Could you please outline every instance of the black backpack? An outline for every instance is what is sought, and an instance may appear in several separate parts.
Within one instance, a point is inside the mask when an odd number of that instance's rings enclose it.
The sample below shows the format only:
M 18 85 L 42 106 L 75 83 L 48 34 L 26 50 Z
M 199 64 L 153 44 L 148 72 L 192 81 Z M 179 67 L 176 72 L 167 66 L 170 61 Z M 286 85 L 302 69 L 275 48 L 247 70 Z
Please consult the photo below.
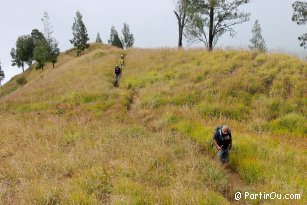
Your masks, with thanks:
M 217 126 L 219 127 L 216 127 L 213 133 L 212 140 L 212 145 L 213 147 L 213 142 L 215 134 L 218 133 L 219 135 L 219 140 L 222 140 L 222 126 Z
M 212 140 L 212 147 L 214 145 L 213 142 L 215 134 L 218 133 L 219 135 L 219 136 L 218 140 L 221 141 L 222 139 L 222 126 L 217 126 L 219 127 L 216 127 L 213 133 Z M 229 130 L 229 134 L 231 135 L 231 130 Z
M 118 67 L 116 67 L 115 70 L 115 74 L 118 75 L 121 73 L 121 69 Z

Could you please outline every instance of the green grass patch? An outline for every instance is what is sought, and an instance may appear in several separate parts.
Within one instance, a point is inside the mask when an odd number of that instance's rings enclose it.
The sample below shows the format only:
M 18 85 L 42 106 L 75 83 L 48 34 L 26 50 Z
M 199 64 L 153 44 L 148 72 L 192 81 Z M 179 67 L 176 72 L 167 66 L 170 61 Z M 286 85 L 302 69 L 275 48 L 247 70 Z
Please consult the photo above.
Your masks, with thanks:
M 230 104 L 226 105 L 210 103 L 205 103 L 207 104 L 201 104 L 197 106 L 197 109 L 200 114 L 206 119 L 207 118 L 223 118 L 236 120 L 240 121 L 246 119 L 249 115 L 249 109 L 243 104 L 238 103 L 236 104 Z
M 111 178 L 109 174 L 105 169 L 98 167 L 94 168 L 92 168 L 92 169 L 85 172 L 80 180 L 80 185 L 87 194 L 95 196 L 99 201 L 103 202 L 107 202 L 109 201 L 112 190 L 113 187 L 111 182 Z
M 238 171 L 245 181 L 249 183 L 263 182 L 263 181 L 265 178 L 264 171 L 264 167 L 256 157 L 255 155 L 254 157 L 248 158 L 246 158 L 241 161 L 240 162 L 237 168 Z
M 255 61 L 257 64 L 258 65 L 259 65 L 265 62 L 265 60 L 266 62 L 268 57 L 267 54 L 263 53 L 260 53 L 256 56 Z
M 115 194 L 125 196 L 127 197 L 126 201 L 130 204 L 142 205 L 149 204 L 154 204 L 154 198 L 148 190 L 148 188 L 143 184 L 133 181 L 132 180 L 127 178 L 123 178 L 116 183 L 114 185 L 114 190 Z
M 63 201 L 64 196 L 62 194 L 62 190 L 59 189 L 55 187 L 50 186 L 45 186 L 39 185 L 38 187 L 34 187 L 35 190 L 33 191 L 35 192 L 33 197 L 31 200 L 31 204 L 41 204 L 52 205 L 56 205 L 63 204 L 64 200 Z
M 138 126 L 134 125 L 135 126 L 132 126 L 125 128 L 122 130 L 120 135 L 123 137 L 135 138 L 139 138 L 145 136 L 145 131 L 143 127 Z
M 272 121 L 267 124 L 267 128 L 271 131 L 278 134 L 294 134 L 294 135 L 303 137 L 306 136 L 307 133 L 306 118 L 302 116 L 295 113 L 291 113 Z
M 146 83 L 146 80 L 144 78 L 136 77 L 131 77 L 123 79 L 122 83 L 125 88 L 129 89 L 144 88 Z
M 186 135 L 200 144 L 208 148 L 211 146 L 212 138 L 212 130 L 203 126 L 202 124 L 196 121 L 194 121 L 182 120 L 172 125 L 172 129 L 176 130 L 177 131 L 183 135 Z
M 106 94 L 91 93 L 77 92 L 73 92 L 63 97 L 61 101 L 65 103 L 69 103 L 74 104 L 76 105 L 93 103 L 97 101 L 103 102 L 108 100 L 108 95 Z
M 63 136 L 62 141 L 61 139 L 61 143 L 64 147 L 73 146 L 74 146 L 79 139 L 81 138 L 81 134 L 80 134 L 76 132 L 67 132 L 69 133 L 65 133 Z
M 22 104 L 10 103 L 12 104 L 7 104 L 5 109 L 8 110 L 14 111 L 20 113 L 38 112 L 45 111 L 49 109 L 52 106 L 46 103 L 38 103 L 26 104 Z

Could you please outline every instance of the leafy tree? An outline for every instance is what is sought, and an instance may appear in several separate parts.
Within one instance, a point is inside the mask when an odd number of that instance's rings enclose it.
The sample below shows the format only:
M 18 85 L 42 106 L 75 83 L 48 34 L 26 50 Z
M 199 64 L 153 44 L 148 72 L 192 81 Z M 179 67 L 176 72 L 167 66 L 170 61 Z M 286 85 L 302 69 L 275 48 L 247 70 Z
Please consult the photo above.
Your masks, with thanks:
M 10 53 L 12 58 L 12 66 L 18 65 L 16 66 L 21 67 L 22 67 L 24 73 L 24 65 L 25 63 L 28 64 L 29 68 L 32 64 L 33 58 L 33 53 L 35 46 L 33 38 L 29 35 L 19 36 L 16 42 L 16 49 L 13 48 Z
M 0 86 L 2 89 L 2 85 L 1 82 L 4 80 L 5 76 L 4 72 L 1 67 L 1 63 L 0 61 Z
M 88 39 L 89 40 L 86 27 L 82 20 L 82 16 L 80 12 L 78 11 L 76 12 L 76 16 L 74 19 L 75 23 L 74 21 L 72 28 L 73 32 L 73 39 L 69 41 L 73 44 L 77 51 L 77 56 L 80 56 L 82 51 L 83 51 L 90 46 L 87 43 Z
M 33 40 L 35 47 L 33 51 L 33 58 L 37 63 L 37 64 L 36 68 L 39 69 L 43 69 L 43 68 L 48 60 L 50 56 L 50 51 L 51 49 L 46 38 L 45 37 L 39 30 L 35 29 L 33 29 L 31 33 L 31 36 Z
M 108 43 L 119 48 L 123 48 L 123 45 L 120 39 L 117 31 L 114 26 L 111 27 L 110 40 L 109 38 Z
M 249 3 L 250 0 L 191 0 L 191 7 L 189 11 L 188 21 L 186 29 L 188 38 L 192 41 L 196 41 L 203 42 L 210 52 L 216 44 L 218 40 L 221 36 L 227 32 L 229 32 L 231 36 L 234 36 L 235 32 L 232 27 L 237 24 L 240 24 L 249 20 L 250 13 L 239 12 L 238 7 L 244 4 Z
M 299 25 L 305 25 L 307 22 L 307 2 L 305 1 L 296 1 L 296 2 L 292 4 L 292 5 L 294 12 L 292 17 L 292 21 L 297 23 Z M 305 33 L 298 37 L 298 39 L 301 43 L 300 44 L 301 47 L 307 48 L 307 33 Z
M 51 49 L 46 40 L 40 40 L 37 44 L 34 50 L 33 57 L 34 55 L 34 58 L 37 62 L 37 69 L 43 69 L 46 63 L 50 58 Z
M 47 12 L 44 12 L 44 15 L 42 19 L 41 19 L 44 25 L 44 36 L 48 44 L 50 53 L 48 58 L 48 62 L 51 62 L 53 66 L 53 69 L 55 66 L 56 61 L 57 63 L 57 57 L 58 57 L 60 53 L 60 49 L 58 47 L 58 43 L 56 39 L 52 37 L 53 29 L 51 25 L 49 16 Z
M 31 33 L 31 36 L 33 40 L 34 45 L 36 46 L 38 45 L 40 41 L 44 40 L 46 41 L 45 37 L 44 37 L 43 33 L 42 33 L 37 29 L 33 29 Z
M 53 40 L 50 46 L 49 44 L 50 50 L 50 54 L 48 60 L 48 61 L 52 63 L 53 67 L 54 68 L 55 68 L 55 64 L 57 61 L 57 59 L 60 53 L 60 49 L 58 47 L 58 43 L 55 39 L 54 42 Z
M 183 37 L 184 27 L 186 26 L 187 20 L 188 7 L 190 3 L 189 0 L 177 0 L 176 5 L 176 9 L 175 7 L 174 13 L 177 19 L 178 23 L 179 33 L 178 46 L 179 48 L 182 47 L 182 43 Z
M 23 73 L 24 71 L 24 63 L 20 58 L 20 56 L 17 56 L 16 53 L 16 49 L 14 48 L 12 48 L 10 54 L 12 58 L 12 66 L 22 67 Z
M 101 36 L 100 38 L 100 33 L 98 31 L 96 39 L 96 43 L 102 43 Z
M 261 28 L 259 23 L 258 20 L 256 20 L 253 27 L 252 32 L 253 36 L 251 40 L 250 38 L 251 45 L 248 47 L 252 50 L 258 52 L 266 52 L 267 50 L 265 41 L 261 33 Z
M 123 29 L 122 30 L 122 34 L 123 36 L 121 42 L 122 40 L 122 44 L 125 49 L 126 49 L 133 46 L 134 42 L 134 39 L 133 34 L 130 33 L 130 30 L 128 24 L 124 23 Z

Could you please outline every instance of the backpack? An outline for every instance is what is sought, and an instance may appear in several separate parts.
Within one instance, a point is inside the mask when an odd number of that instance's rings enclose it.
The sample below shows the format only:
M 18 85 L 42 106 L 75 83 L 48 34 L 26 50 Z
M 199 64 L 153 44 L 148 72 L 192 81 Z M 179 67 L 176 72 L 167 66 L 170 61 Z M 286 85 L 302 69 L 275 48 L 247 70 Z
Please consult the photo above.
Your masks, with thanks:
M 211 144 L 213 148 L 214 144 L 213 143 L 215 134 L 218 133 L 219 133 L 219 140 L 222 140 L 222 126 L 219 126 L 215 128 L 212 136 L 212 144 Z
M 119 67 L 116 67 L 115 70 L 115 74 L 118 75 L 122 72 L 121 71 Z
M 222 139 L 222 126 L 217 126 L 219 127 L 216 127 L 213 133 L 212 140 L 212 148 L 214 144 L 213 143 L 214 137 L 217 132 L 219 135 L 219 136 L 218 140 L 221 141 Z M 231 130 L 229 130 L 229 134 L 231 135 Z

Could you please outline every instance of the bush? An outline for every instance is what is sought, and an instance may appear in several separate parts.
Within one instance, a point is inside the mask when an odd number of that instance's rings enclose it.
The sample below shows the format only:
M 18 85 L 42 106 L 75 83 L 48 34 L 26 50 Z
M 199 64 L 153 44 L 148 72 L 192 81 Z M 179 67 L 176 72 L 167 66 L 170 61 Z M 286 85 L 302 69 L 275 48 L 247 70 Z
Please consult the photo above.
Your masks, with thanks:
M 266 119 L 266 120 L 270 120 L 268 121 L 275 119 L 280 116 L 281 107 L 281 103 L 280 100 L 276 99 L 272 99 L 267 106 Z
M 18 85 L 25 85 L 27 83 L 27 79 L 23 76 L 22 76 L 18 78 L 17 77 L 16 81 Z

